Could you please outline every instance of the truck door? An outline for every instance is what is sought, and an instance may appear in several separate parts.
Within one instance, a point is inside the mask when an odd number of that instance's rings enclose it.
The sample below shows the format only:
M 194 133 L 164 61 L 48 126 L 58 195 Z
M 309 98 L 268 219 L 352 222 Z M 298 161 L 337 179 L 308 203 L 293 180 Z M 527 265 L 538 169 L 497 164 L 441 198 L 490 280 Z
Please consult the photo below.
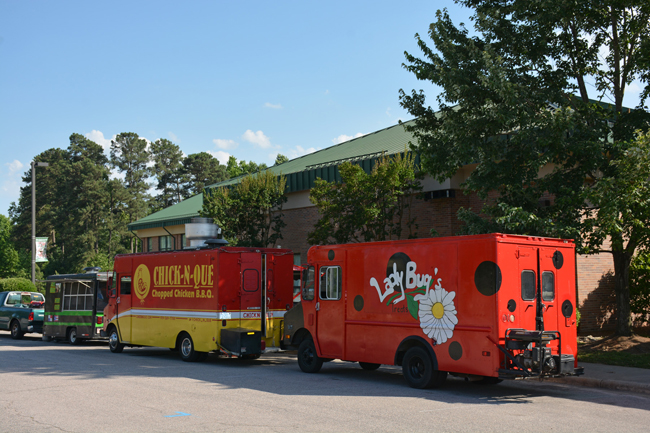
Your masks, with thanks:
M 318 301 L 316 305 L 316 329 L 318 344 L 321 352 L 321 356 L 327 358 L 343 358 L 343 347 L 345 338 L 344 331 L 345 312 L 343 294 L 343 279 L 341 263 L 330 262 L 325 266 L 321 266 L 318 271 Z
M 519 323 L 522 328 L 529 330 L 535 330 L 558 331 L 558 326 L 557 316 L 558 312 L 556 293 L 557 270 L 554 263 L 554 258 L 557 250 L 552 248 L 536 247 L 522 247 L 518 251 L 519 270 L 521 285 L 521 300 L 522 306 Z
M 262 259 L 264 255 L 257 253 L 241 253 L 241 273 L 242 277 L 241 288 L 241 310 L 240 327 L 250 329 L 260 329 L 259 325 L 255 326 L 251 326 L 251 320 L 259 320 L 263 323 L 262 319 L 264 312 L 262 310 L 263 302 L 262 304 L 265 280 L 265 273 L 262 268 Z
M 131 343 L 132 318 L 131 311 L 132 306 L 131 295 L 132 290 L 131 275 L 117 274 L 118 281 L 116 305 L 116 311 L 118 327 L 120 334 L 121 341 L 124 343 Z

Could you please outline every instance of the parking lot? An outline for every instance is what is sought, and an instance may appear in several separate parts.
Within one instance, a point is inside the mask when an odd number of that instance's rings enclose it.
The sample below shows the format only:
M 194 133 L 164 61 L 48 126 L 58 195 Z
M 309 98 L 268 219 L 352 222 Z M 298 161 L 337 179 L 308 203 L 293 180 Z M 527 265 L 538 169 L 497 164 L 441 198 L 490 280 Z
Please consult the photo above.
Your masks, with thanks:
M 147 432 L 268 431 L 297 432 L 320 431 L 443 431 L 646 431 L 650 421 L 650 400 L 647 396 L 529 381 L 506 382 L 493 386 L 482 386 L 452 377 L 440 390 L 415 390 L 406 386 L 399 367 L 387 366 L 375 371 L 363 371 L 357 364 L 338 361 L 327 363 L 319 374 L 304 374 L 298 367 L 293 352 L 270 354 L 252 362 L 211 356 L 204 363 L 183 363 L 176 352 L 157 348 L 128 348 L 121 354 L 111 354 L 104 343 L 87 343 L 77 346 L 54 342 L 42 342 L 39 334 L 27 334 L 23 340 L 12 340 L 7 332 L 0 332 L 0 432 L 107 432 L 130 431 Z

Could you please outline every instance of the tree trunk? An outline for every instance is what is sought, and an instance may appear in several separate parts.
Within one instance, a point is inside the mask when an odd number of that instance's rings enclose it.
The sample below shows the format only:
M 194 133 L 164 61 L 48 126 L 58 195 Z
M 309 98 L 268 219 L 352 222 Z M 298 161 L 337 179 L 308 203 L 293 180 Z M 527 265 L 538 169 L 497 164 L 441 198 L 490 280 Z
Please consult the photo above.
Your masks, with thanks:
M 630 306 L 629 271 L 632 255 L 622 251 L 613 251 L 614 267 L 615 273 L 614 277 L 615 281 L 615 286 L 617 313 L 616 335 L 623 336 L 628 336 L 632 335 L 632 324 Z

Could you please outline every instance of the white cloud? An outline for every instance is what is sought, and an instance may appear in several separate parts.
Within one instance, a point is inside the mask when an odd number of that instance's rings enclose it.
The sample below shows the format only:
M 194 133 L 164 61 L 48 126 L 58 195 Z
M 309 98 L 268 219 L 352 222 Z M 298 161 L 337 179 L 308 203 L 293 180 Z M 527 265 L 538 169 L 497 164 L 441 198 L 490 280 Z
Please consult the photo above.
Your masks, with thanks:
M 212 151 L 208 150 L 207 152 L 210 154 L 218 160 L 220 164 L 225 165 L 228 163 L 229 157 L 232 155 L 228 153 L 223 151 Z
M 215 144 L 217 148 L 225 150 L 233 149 L 237 148 L 239 144 L 233 140 L 215 139 L 213 139 L 213 143 Z
M 356 135 L 350 136 L 343 134 L 334 139 L 331 141 L 335 144 L 339 144 L 350 140 L 356 138 L 366 135 L 365 133 L 357 133 Z
M 287 157 L 291 160 L 300 156 L 315 152 L 316 151 L 321 149 L 319 148 L 312 147 L 308 148 L 302 148 L 304 147 L 298 145 L 293 149 L 289 149 L 286 154 Z
M 281 109 L 283 108 L 282 105 L 278 104 L 274 104 L 267 102 L 266 102 L 264 106 L 267 108 L 276 109 Z
M 269 137 L 265 136 L 261 130 L 254 132 L 252 130 L 248 130 L 242 135 L 242 139 L 249 142 L 254 144 L 264 149 L 272 147 Z
M 110 151 L 111 141 L 116 138 L 116 134 L 110 139 L 105 138 L 103 133 L 97 130 L 93 130 L 89 133 L 85 134 L 85 137 L 93 141 L 101 146 L 107 154 Z
M 391 115 L 391 109 L 389 106 L 386 111 L 386 115 L 390 117 Z
M 9 176 L 13 176 L 16 172 L 24 167 L 24 164 L 17 160 L 12 161 L 14 162 L 9 163 L 5 163 L 5 164 L 8 168 L 9 172 L 8 174 Z
M 168 135 L 172 141 L 176 142 L 178 141 L 178 137 L 172 132 L 170 132 L 172 131 L 168 132 Z

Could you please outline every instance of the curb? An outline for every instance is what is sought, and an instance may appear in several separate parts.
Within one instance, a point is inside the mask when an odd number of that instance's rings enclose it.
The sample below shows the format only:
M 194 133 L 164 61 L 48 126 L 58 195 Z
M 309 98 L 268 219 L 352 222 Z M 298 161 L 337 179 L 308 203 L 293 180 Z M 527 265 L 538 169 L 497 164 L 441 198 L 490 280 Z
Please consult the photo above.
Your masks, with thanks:
M 548 382 L 568 384 L 568 385 L 588 387 L 609 389 L 621 391 L 625 391 L 644 394 L 650 394 L 650 384 L 642 384 L 628 381 L 597 379 L 585 377 L 563 377 L 561 378 L 553 378 L 547 379 Z

